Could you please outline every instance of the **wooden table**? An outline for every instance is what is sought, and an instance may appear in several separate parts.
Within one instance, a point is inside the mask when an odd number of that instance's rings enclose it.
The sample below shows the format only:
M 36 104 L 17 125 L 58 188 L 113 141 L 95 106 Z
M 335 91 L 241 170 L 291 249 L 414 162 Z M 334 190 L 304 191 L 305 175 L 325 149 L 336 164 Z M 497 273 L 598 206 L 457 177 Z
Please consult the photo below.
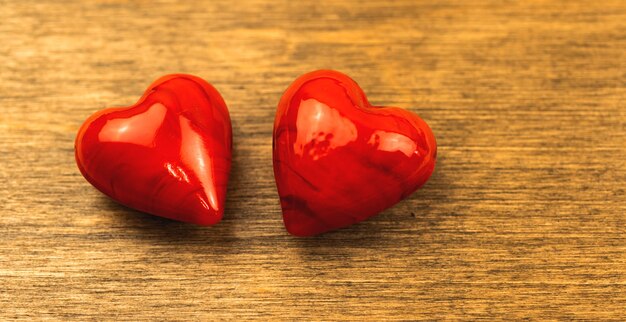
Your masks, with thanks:
M 186 1 L 1 1 L 0 19 L 0 317 L 21 319 L 198 320 L 233 318 L 343 320 L 497 318 L 626 320 L 626 1 L 489 1 L 480 3 L 437 1 L 293 1 L 273 2 L 251 1 Z M 271 148 L 274 111 L 282 92 L 299 74 L 321 68 L 337 69 L 351 75 L 363 88 L 373 103 L 405 107 L 420 114 L 432 126 L 440 146 L 436 173 L 422 190 L 375 218 L 349 228 L 313 238 L 294 238 L 284 231 L 272 170 Z M 225 219 L 215 227 L 203 228 L 157 218 L 117 205 L 92 188 L 81 176 L 74 163 L 73 139 L 84 118 L 103 107 L 131 105 L 155 78 L 173 72 L 191 73 L 207 79 L 220 90 L 229 106 L 234 128 L 234 158 Z

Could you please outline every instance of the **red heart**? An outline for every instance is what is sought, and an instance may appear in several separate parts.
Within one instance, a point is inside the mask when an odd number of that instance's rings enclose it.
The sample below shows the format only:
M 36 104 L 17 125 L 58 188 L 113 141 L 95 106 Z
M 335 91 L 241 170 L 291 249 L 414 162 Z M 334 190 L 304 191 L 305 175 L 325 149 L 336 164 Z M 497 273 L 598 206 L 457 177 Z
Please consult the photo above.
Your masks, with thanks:
M 434 169 L 436 154 L 436 143 L 433 133 L 426 123 L 415 114 L 399 108 L 371 106 L 359 85 L 347 76 L 335 71 L 322 70 L 303 75 L 290 85 L 280 100 L 274 126 L 274 144 L 273 148 L 274 170 L 286 228 L 291 234 L 299 236 L 310 236 L 350 225 L 365 220 L 400 201 L 425 184 Z
M 137 210 L 172 219 L 203 225 L 211 225 L 220 221 L 223 216 L 227 183 L 230 170 L 232 142 L 230 117 L 225 103 L 218 91 L 205 81 L 195 76 L 176 74 L 162 77 L 153 83 L 135 105 L 123 108 L 112 108 L 100 111 L 88 118 L 79 130 L 75 143 L 76 161 L 83 176 L 100 191 L 121 203 Z

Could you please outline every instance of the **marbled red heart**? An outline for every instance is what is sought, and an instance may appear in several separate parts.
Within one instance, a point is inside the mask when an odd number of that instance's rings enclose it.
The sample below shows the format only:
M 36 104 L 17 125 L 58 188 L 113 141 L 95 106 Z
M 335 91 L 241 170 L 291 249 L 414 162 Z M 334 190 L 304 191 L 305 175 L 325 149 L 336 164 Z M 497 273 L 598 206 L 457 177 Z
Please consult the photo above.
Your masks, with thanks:
M 275 120 L 273 149 L 274 171 L 286 228 L 291 234 L 299 236 L 310 236 L 350 225 L 366 219 L 399 202 L 424 184 L 434 170 L 436 154 L 436 142 L 432 131 L 424 121 L 413 113 L 399 108 L 371 106 L 359 86 L 347 76 L 338 72 L 321 70 L 303 75 L 290 85 L 280 100 Z
M 230 171 L 232 140 L 230 117 L 225 103 L 218 91 L 205 81 L 195 76 L 176 74 L 162 77 L 153 83 L 135 105 L 123 108 L 110 108 L 96 113 L 87 119 L 78 132 L 75 144 L 76 161 L 83 176 L 97 189 L 126 206 L 155 215 L 201 225 L 211 225 L 220 221 L 223 216 L 227 183 Z

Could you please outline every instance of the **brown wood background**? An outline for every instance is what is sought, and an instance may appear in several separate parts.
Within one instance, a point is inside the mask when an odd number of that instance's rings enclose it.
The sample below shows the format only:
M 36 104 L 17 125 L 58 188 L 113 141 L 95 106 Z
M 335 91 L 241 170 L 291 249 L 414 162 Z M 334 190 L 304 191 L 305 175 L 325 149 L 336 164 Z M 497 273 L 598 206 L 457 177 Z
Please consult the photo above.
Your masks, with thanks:
M 325 1 L 194 1 L 0 1 L 0 318 L 175 320 L 223 318 L 297 319 L 455 319 L 459 318 L 626 319 L 626 1 Z M 288 84 L 302 73 L 321 68 L 337 69 L 351 75 L 364 88 L 372 103 L 401 106 L 419 113 L 432 127 L 440 144 L 436 173 L 423 189 L 372 220 L 312 239 L 291 238 L 283 228 L 271 161 L 272 124 L 277 101 Z M 82 121 L 99 108 L 133 104 L 154 79 L 172 72 L 192 73 L 208 80 L 221 91 L 230 109 L 234 131 L 234 158 L 225 219 L 215 227 L 202 228 L 145 215 L 115 204 L 92 188 L 80 175 L 73 160 L 73 138 Z

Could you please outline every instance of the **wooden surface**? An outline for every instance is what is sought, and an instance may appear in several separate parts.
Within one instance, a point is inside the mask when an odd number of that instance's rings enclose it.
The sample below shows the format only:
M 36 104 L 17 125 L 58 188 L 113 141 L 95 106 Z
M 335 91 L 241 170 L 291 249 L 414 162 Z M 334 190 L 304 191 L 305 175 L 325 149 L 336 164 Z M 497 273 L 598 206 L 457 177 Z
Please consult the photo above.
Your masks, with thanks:
M 385 319 L 626 319 L 626 1 L 497 1 L 476 3 L 437 1 L 299 1 L 267 2 L 252 0 L 231 2 L 73 1 L 0 1 L 0 318 L 201 320 L 232 318 L 340 320 Z M 364 89 L 372 103 L 400 106 L 419 113 L 433 128 L 439 144 L 437 172 L 423 189 L 372 220 L 316 238 L 301 239 L 288 236 L 283 227 L 271 162 L 271 133 L 276 104 L 287 85 L 303 72 L 329 67 L 350 74 Z M 215 227 L 203 228 L 152 217 L 115 204 L 92 188 L 79 174 L 73 159 L 73 140 L 78 127 L 91 113 L 108 106 L 132 105 L 154 79 L 171 72 L 191 73 L 207 79 L 222 93 L 230 109 L 234 132 L 234 158 L 225 219 Z

